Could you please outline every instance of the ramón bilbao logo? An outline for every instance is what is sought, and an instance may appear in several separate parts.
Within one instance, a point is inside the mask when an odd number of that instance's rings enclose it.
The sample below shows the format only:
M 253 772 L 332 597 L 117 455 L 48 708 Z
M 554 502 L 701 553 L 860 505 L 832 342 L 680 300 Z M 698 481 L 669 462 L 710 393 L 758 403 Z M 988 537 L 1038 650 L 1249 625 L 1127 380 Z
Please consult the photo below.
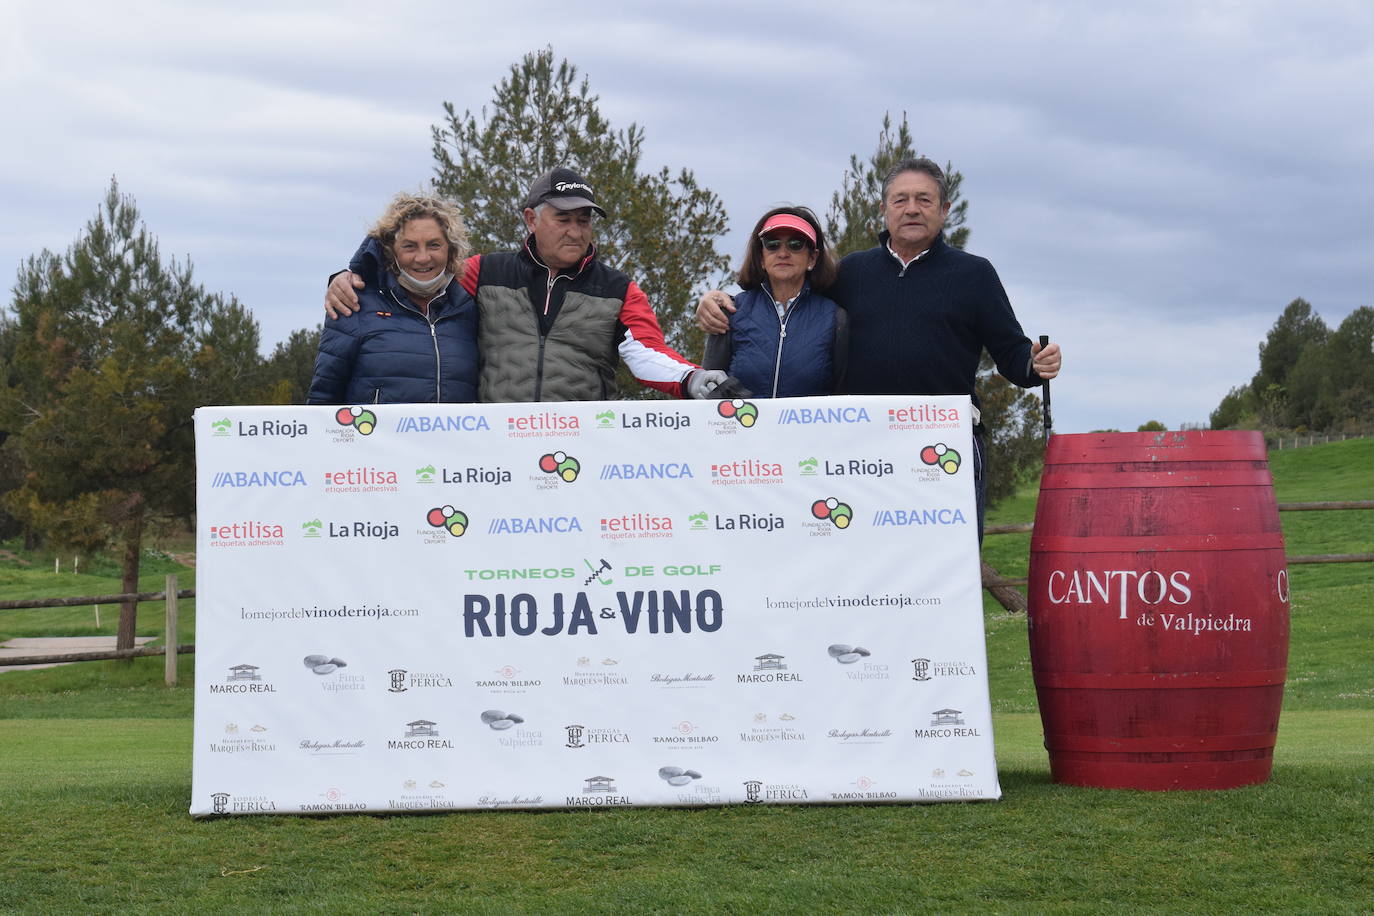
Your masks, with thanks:
M 370 435 L 377 426 L 377 417 L 374 411 L 365 407 L 353 406 L 351 407 L 342 407 L 335 413 L 335 421 L 340 426 L 354 428 L 360 435 Z

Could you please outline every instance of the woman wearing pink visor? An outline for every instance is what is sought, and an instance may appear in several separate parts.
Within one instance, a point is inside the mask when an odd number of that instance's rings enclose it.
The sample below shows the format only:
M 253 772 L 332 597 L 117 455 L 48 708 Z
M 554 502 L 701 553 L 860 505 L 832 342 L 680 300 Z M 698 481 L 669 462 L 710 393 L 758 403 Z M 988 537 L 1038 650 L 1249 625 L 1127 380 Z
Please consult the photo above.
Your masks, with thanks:
M 844 373 L 847 350 L 847 317 L 843 309 L 823 294 L 836 279 L 836 265 L 814 212 L 804 207 L 780 207 L 766 212 L 754 227 L 737 280 L 743 291 L 735 297 L 736 310 L 730 317 L 730 331 L 707 338 L 703 369 L 724 369 L 757 397 L 794 397 L 832 394 L 838 389 Z

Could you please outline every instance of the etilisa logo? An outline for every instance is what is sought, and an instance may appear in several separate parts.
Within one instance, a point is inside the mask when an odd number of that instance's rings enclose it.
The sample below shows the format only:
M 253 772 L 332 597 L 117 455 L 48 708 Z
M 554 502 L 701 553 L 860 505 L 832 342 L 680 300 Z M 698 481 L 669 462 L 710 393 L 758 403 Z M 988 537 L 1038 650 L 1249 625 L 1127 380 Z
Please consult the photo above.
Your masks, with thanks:
M 377 415 L 372 409 L 358 406 L 340 408 L 335 415 L 335 423 L 342 427 L 350 427 L 362 435 L 370 435 L 377 426 Z
M 469 519 L 467 514 L 449 505 L 444 506 L 432 508 L 426 513 L 426 520 L 431 527 L 445 529 L 453 538 L 462 537 L 469 527 Z
M 580 472 L 580 462 L 574 457 L 562 451 L 543 454 L 538 461 L 539 470 L 546 474 L 553 475 L 566 482 L 570 483 L 576 480 Z
M 829 521 L 835 528 L 846 529 L 850 526 L 854 514 L 851 506 L 833 497 L 814 501 L 811 506 L 811 513 L 814 518 L 824 521 Z
M 887 411 L 888 425 L 890 429 L 916 430 L 921 429 L 948 429 L 961 427 L 964 421 L 959 409 L 955 407 L 940 407 L 927 403 L 912 406 L 892 408 Z
M 512 414 L 507 417 L 508 438 L 520 438 L 539 437 L 537 438 L 580 436 L 580 420 L 577 415 L 563 413 L 552 410 L 544 410 L 527 414 Z
M 783 483 L 783 468 L 780 463 L 748 459 L 738 459 L 731 461 L 724 461 L 710 465 L 712 481 L 713 485 L 740 485 L 779 484 Z
M 954 475 L 958 470 L 961 464 L 961 458 L 958 452 L 942 443 L 927 445 L 920 451 L 920 457 L 924 464 L 937 466 L 948 475 Z
M 722 418 L 735 420 L 739 425 L 745 428 L 750 428 L 755 425 L 759 417 L 759 411 L 756 405 L 748 401 L 740 399 L 721 400 L 717 406 L 717 412 Z

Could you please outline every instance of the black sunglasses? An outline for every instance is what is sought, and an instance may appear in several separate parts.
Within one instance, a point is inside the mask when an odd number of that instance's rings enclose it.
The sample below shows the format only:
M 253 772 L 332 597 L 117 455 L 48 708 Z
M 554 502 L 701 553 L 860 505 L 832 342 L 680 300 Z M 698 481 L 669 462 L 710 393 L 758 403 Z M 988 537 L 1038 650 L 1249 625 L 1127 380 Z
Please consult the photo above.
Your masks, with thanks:
M 770 238 L 765 238 L 761 240 L 763 248 L 770 252 L 775 252 L 785 243 L 789 251 L 796 252 L 800 252 L 809 247 L 809 243 L 804 239 L 794 236 L 786 239 Z

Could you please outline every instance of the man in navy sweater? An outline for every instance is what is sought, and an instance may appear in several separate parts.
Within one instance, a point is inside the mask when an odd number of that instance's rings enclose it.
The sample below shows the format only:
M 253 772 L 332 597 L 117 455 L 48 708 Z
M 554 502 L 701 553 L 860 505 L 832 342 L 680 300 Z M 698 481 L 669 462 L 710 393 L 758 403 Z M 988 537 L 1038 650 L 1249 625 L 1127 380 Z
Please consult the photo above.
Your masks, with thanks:
M 1062 356 L 1056 343 L 1043 348 L 1026 337 L 993 266 L 985 259 L 947 245 L 942 232 L 950 207 L 948 184 L 939 165 L 927 158 L 900 161 L 885 177 L 881 210 L 886 226 L 876 247 L 846 256 L 840 263 L 839 278 L 830 295 L 849 313 L 849 358 L 844 394 L 969 394 L 975 407 L 974 460 L 980 541 L 982 536 L 986 494 L 981 423 L 977 422 L 978 401 L 974 388 L 981 351 L 986 348 L 1003 376 L 1021 387 L 1037 387 L 1058 374 Z M 728 330 L 729 297 L 717 290 L 706 294 L 698 305 L 698 322 L 708 334 Z

